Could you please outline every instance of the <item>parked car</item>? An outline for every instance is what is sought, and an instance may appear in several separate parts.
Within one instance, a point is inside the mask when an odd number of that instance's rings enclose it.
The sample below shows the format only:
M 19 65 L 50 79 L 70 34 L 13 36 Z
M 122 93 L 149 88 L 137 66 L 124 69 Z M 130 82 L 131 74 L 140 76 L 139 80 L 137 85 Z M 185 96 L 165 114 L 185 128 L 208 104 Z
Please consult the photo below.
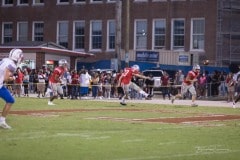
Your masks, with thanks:
M 163 70 L 154 70 L 148 69 L 150 70 L 144 70 L 143 73 L 146 77 L 147 76 L 152 75 L 154 80 L 154 92 L 156 90 L 160 90 L 161 85 L 162 81 L 161 83 L 161 78 L 163 75 Z

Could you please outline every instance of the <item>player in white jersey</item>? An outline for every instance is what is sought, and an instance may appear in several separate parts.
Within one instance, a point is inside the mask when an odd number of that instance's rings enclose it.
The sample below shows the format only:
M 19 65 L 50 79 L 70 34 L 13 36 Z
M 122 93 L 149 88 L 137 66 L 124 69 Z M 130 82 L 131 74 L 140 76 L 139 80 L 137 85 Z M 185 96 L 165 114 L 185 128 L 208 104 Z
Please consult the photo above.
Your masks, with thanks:
M 0 97 L 6 102 L 2 112 L 2 114 L 0 117 L 0 127 L 7 129 L 8 129 L 12 128 L 6 123 L 6 118 L 11 108 L 11 107 L 15 101 L 14 97 L 12 96 L 10 92 L 4 85 L 4 83 L 9 81 L 13 81 L 13 75 L 17 68 L 20 63 L 22 62 L 23 58 L 23 53 L 21 49 L 12 49 L 9 54 L 9 57 L 7 58 L 2 59 L 2 61 L 0 61 Z

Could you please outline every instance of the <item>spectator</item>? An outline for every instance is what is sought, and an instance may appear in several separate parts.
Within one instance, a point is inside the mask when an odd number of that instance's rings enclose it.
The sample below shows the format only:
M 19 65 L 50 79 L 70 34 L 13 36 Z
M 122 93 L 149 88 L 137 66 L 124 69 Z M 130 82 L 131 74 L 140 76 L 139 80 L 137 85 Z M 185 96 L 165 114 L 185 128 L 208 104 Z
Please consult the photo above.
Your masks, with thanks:
M 226 94 L 228 94 L 227 98 L 227 102 L 231 102 L 234 103 L 234 97 L 235 87 L 235 83 L 233 78 L 233 74 L 231 73 L 229 73 L 226 78 L 227 89 L 228 93 Z
M 83 96 L 87 96 L 89 91 L 90 82 L 91 80 L 91 76 L 89 75 L 87 70 L 86 69 L 82 69 L 84 70 L 80 73 L 79 82 L 80 80 L 80 97 Z
M 219 76 L 220 85 L 219 86 L 219 95 L 224 97 L 226 93 L 226 83 L 225 85 L 226 81 L 226 76 L 224 72 L 221 72 Z
M 38 72 L 38 77 L 37 90 L 38 96 L 36 97 L 40 98 L 40 94 L 41 94 L 43 98 L 45 95 L 45 77 L 46 79 L 44 72 L 43 74 L 43 70 L 41 68 Z
M 205 97 L 206 93 L 207 77 L 206 79 L 205 73 L 200 74 L 200 77 L 199 77 L 197 85 L 198 95 L 199 98 Z
M 18 67 L 15 75 L 15 92 L 18 97 L 20 97 L 20 96 L 23 92 L 22 88 L 23 80 L 24 75 L 20 67 Z
M 162 82 L 161 86 L 163 99 L 165 100 L 166 95 L 167 95 L 170 101 L 170 96 L 169 89 L 170 81 L 168 73 L 165 71 L 164 70 L 163 75 L 161 78 L 161 82 Z
M 107 73 L 104 79 L 105 94 L 104 97 L 110 99 L 111 95 L 111 74 L 109 73 Z
M 177 71 L 175 75 L 174 84 L 178 86 L 182 85 L 183 82 L 185 77 L 183 72 L 184 71 L 181 70 Z M 178 89 L 179 94 L 181 92 L 181 88 L 180 87 L 177 87 Z
M 79 75 L 76 70 L 73 70 L 71 76 L 71 91 L 72 89 L 71 95 L 71 99 L 77 99 L 77 98 L 79 94 L 79 83 L 80 85 L 79 80 Z
M 99 78 L 99 74 L 96 72 L 94 72 L 92 78 L 92 97 L 95 99 L 98 95 L 98 90 Z
M 218 96 L 219 94 L 219 89 L 220 81 L 219 72 L 215 70 L 213 73 L 212 78 L 212 86 L 211 84 L 212 88 L 211 87 L 212 91 L 211 89 L 212 96 Z
M 154 83 L 153 75 L 151 74 L 147 75 L 151 78 L 145 80 L 146 90 L 147 93 L 153 95 Z
M 122 68 L 116 75 L 115 80 L 115 82 L 114 82 L 117 88 L 117 96 L 120 100 L 124 94 L 124 92 L 122 86 L 118 86 L 119 80 L 120 77 L 123 72 Z
M 240 75 L 238 71 L 238 74 L 235 76 L 234 74 L 234 81 L 236 84 L 236 89 L 237 95 L 235 100 L 232 105 L 233 108 L 236 108 L 235 104 L 240 100 Z
M 24 70 L 23 84 L 24 92 L 24 96 L 27 96 L 28 98 L 29 94 L 29 78 L 30 78 L 27 70 Z

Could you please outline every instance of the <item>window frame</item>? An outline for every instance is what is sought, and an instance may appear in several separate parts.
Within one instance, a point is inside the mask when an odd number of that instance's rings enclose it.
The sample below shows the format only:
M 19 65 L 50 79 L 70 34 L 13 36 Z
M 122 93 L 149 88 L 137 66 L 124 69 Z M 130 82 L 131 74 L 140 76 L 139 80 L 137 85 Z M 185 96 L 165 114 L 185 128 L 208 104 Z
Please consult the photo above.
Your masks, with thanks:
M 69 31 L 68 33 L 69 29 L 69 21 L 57 21 L 57 34 L 55 35 L 57 35 L 56 39 L 57 38 L 56 42 L 58 42 L 56 43 L 66 48 L 70 47 L 69 46 Z M 66 28 L 67 26 L 66 32 L 65 31 L 64 29 L 64 33 L 65 33 L 67 33 L 60 36 L 60 30 L 61 32 L 60 28 L 60 24 L 66 24 L 67 25 Z M 66 39 L 66 42 L 60 41 L 61 38 Z M 67 43 L 65 44 L 67 45 L 63 44 L 63 45 L 59 43 Z
M 185 22 L 186 22 L 184 18 L 175 18 L 177 19 L 172 19 L 171 26 L 171 50 L 175 50 L 184 51 L 185 49 L 185 33 L 186 35 L 185 31 L 186 33 L 185 26 L 186 26 Z M 176 33 L 177 34 L 173 33 L 175 32 L 175 29 L 174 22 L 177 21 L 183 21 L 184 25 L 182 26 L 183 28 L 183 34 L 178 34 Z M 175 39 L 175 35 L 177 36 L 183 36 L 183 46 L 175 46 L 174 43 Z
M 23 21 L 21 22 L 17 22 L 17 41 L 27 41 L 28 39 L 28 22 L 27 21 Z M 25 26 L 21 26 L 21 24 L 25 24 L 26 26 L 25 25 L 26 29 L 25 27 L 26 34 L 27 35 L 20 35 L 21 33 L 20 32 L 22 31 L 20 27 L 24 27 Z
M 90 0 L 90 3 L 95 4 L 99 4 L 103 3 L 103 0 Z
M 89 49 L 92 51 L 101 51 L 103 46 L 103 24 L 102 20 L 91 20 L 90 23 L 90 41 L 89 45 L 90 43 Z M 102 34 L 96 35 L 98 34 L 94 35 L 93 34 L 93 23 L 100 23 L 100 29 L 101 27 L 100 32 Z M 93 42 L 93 35 L 95 39 L 96 38 L 99 38 L 101 41 L 99 43 L 101 47 L 97 48 L 94 48 L 93 45 L 94 45 Z
M 107 25 L 107 50 L 110 51 L 114 51 L 115 49 L 116 39 L 115 41 L 116 37 L 116 20 L 108 20 Z M 110 32 L 112 29 L 109 28 L 112 27 L 113 27 L 113 32 L 114 33 L 110 33 Z M 111 44 L 113 44 L 113 46 L 112 48 L 109 46 L 112 46 Z M 110 40 L 113 39 L 113 42 Z M 112 24 L 113 26 L 110 25 Z
M 85 36 L 86 28 L 86 24 L 84 20 L 81 20 L 77 21 L 73 21 L 73 49 L 76 50 L 83 51 L 85 48 Z M 84 33 L 85 34 L 77 35 L 76 34 L 76 23 L 83 23 Z M 76 36 L 79 37 L 83 37 L 83 48 L 76 48 Z
M 39 42 L 44 41 L 44 22 L 42 21 L 33 21 L 32 28 L 32 41 L 41 41 Z M 36 29 L 35 24 L 42 24 L 43 26 L 42 31 L 43 29 L 42 36 L 36 36 L 35 34 L 36 32 L 35 33 Z M 42 40 L 38 40 L 34 38 L 36 38 L 40 39 L 42 37 Z
M 192 18 L 191 21 L 191 31 L 190 46 L 190 50 L 195 51 L 205 51 L 205 18 Z M 194 25 L 194 21 L 203 21 L 203 27 L 202 25 L 203 29 L 203 33 L 193 33 L 194 31 L 194 27 L 193 29 Z M 202 46 L 204 47 L 201 48 L 196 48 L 195 50 L 194 45 L 196 43 L 192 42 L 194 41 L 194 36 L 202 36 L 203 38 L 203 42 Z M 198 42 L 197 40 L 197 45 L 201 45 L 199 43 L 199 41 L 197 38 Z
M 57 0 L 57 5 L 69 5 L 70 4 L 70 0 L 67 1 L 69 2 L 61 2 L 61 0 Z
M 134 49 L 137 50 L 146 50 L 147 48 L 147 42 L 148 38 L 147 40 L 148 28 L 148 23 L 147 19 L 136 19 L 134 22 Z M 143 29 L 142 32 L 139 32 L 138 34 L 138 28 L 137 28 L 139 24 L 137 23 L 140 22 L 145 22 L 145 29 L 146 29 L 144 33 L 143 31 L 144 31 Z M 144 47 L 140 47 L 144 45 L 141 44 L 137 44 L 142 41 L 145 41 Z M 144 38 L 141 40 L 138 38 Z M 139 39 L 139 41 L 137 40 Z
M 36 0 L 33 0 L 33 5 L 36 6 L 43 6 L 44 5 L 44 0 L 43 1 L 43 2 L 36 2 Z
M 28 2 L 26 3 L 21 3 L 21 0 L 17 0 L 17 5 L 20 6 L 28 6 L 29 5 L 29 1 L 29 0 L 27 0 Z
M 164 49 L 166 48 L 166 28 L 167 30 L 166 25 L 166 19 L 154 19 L 153 22 L 153 27 L 152 31 L 153 29 L 152 42 L 152 48 L 153 50 Z M 159 34 L 157 33 L 156 35 L 156 22 L 163 22 L 164 24 L 164 34 L 159 33 Z M 156 36 L 163 36 L 164 38 L 164 45 L 157 46 L 155 42 L 156 40 Z
M 85 0 L 78 2 L 75 0 L 73 0 L 73 4 L 86 4 L 86 0 Z
M 2 43 L 4 44 L 10 42 L 14 41 L 13 40 L 13 22 L 3 22 L 2 25 Z M 9 32 L 12 32 L 8 35 L 5 35 L 5 29 L 6 31 L 5 25 L 11 25 L 11 31 Z M 5 42 L 5 38 L 9 38 L 10 40 Z
M 14 0 L 12 0 L 12 3 L 6 4 L 6 0 L 2 0 L 2 6 L 7 7 L 13 6 L 14 4 Z

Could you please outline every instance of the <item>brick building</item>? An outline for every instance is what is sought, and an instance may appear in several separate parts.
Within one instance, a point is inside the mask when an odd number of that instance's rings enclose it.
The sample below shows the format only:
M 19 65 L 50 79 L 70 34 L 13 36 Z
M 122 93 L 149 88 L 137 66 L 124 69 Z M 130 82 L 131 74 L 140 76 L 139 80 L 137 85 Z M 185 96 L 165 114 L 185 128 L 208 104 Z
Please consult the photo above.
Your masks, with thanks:
M 116 0 L 15 0 L 1 0 L 0 15 L 0 30 L 1 44 L 6 46 L 17 41 L 30 41 L 53 42 L 75 52 L 92 53 L 95 57 L 78 57 L 76 62 L 84 65 L 117 68 L 121 64 L 144 62 L 140 64 L 145 68 L 147 63 L 153 66 L 166 65 L 178 65 L 188 66 L 197 63 L 204 66 L 206 60 L 209 60 L 209 66 L 222 67 L 228 66 L 231 64 L 240 64 L 240 2 L 237 0 L 128 0 L 120 1 Z M 71 63 L 76 60 L 76 56 Z

